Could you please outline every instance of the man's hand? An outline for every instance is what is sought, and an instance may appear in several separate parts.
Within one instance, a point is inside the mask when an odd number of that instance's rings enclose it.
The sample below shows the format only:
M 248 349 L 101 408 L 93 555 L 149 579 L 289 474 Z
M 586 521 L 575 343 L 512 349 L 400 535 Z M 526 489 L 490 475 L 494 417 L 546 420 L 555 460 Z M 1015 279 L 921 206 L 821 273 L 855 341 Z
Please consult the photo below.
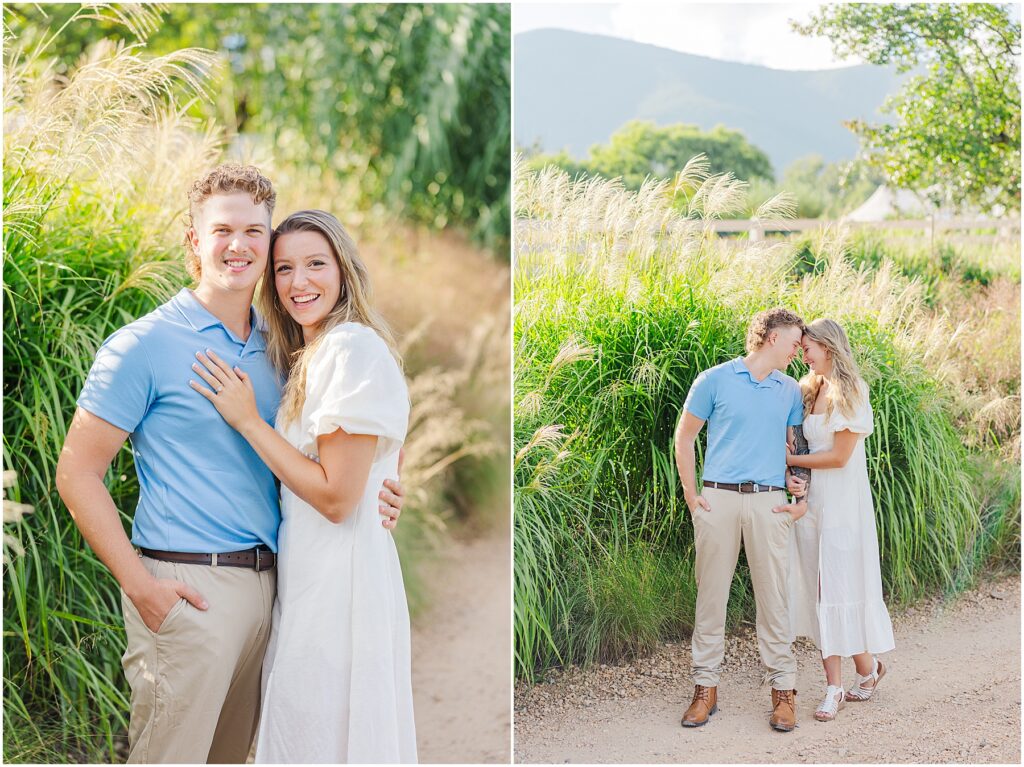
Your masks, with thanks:
M 383 518 L 382 526 L 389 530 L 394 530 L 397 526 L 398 521 L 404 501 L 404 492 L 399 479 L 394 480 L 388 479 L 383 482 L 383 487 L 378 496 L 381 502 L 379 506 L 379 512 Z M 398 465 L 398 472 L 400 477 L 405 455 L 403 447 L 399 452 Z
M 703 495 L 689 495 L 684 497 L 691 514 L 695 514 L 698 509 L 707 512 L 711 511 L 710 505 Z
M 778 506 L 771 509 L 775 513 L 789 513 L 794 522 L 798 520 L 807 513 L 807 500 L 801 500 L 800 502 Z
M 786 483 L 786 487 L 790 494 L 796 497 L 802 497 L 806 494 L 807 485 L 806 480 L 791 474 L 787 476 Z
M 204 610 L 208 609 L 208 604 L 198 591 L 184 583 L 170 579 L 154 579 L 148 588 L 141 593 L 129 597 L 135 606 L 147 628 L 154 633 L 158 632 L 167 616 L 179 599 L 184 599 L 197 609 Z

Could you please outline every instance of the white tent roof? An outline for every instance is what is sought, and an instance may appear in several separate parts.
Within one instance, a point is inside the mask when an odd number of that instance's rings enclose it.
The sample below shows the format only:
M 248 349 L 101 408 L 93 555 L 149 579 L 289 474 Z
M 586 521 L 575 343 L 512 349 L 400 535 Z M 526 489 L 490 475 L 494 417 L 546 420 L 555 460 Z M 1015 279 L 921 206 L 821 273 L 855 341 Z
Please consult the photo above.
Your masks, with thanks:
M 919 218 L 935 214 L 937 218 L 946 218 L 951 215 L 943 210 L 936 211 L 927 199 L 910 190 L 893 189 L 883 185 L 878 187 L 868 200 L 853 211 L 844 216 L 843 220 L 866 222 L 883 221 L 888 219 L 907 218 Z

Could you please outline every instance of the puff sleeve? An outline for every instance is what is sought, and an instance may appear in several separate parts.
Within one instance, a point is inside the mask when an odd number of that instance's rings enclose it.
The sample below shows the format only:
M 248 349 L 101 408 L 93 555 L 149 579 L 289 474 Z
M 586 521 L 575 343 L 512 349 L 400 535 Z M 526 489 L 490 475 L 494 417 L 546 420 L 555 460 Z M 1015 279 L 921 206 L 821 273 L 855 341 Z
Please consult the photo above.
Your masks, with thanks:
M 399 450 L 406 436 L 410 410 L 407 386 L 399 366 L 384 341 L 372 329 L 357 323 L 345 323 L 330 330 L 310 361 L 306 383 L 306 395 L 302 419 L 303 424 L 301 451 L 309 455 L 317 455 L 317 436 L 333 433 L 340 427 L 350 434 L 378 435 L 375 460 L 379 460 Z
M 868 387 L 861 381 L 860 386 L 861 400 L 857 407 L 853 417 L 848 417 L 838 410 L 834 411 L 830 418 L 830 428 L 836 432 L 846 430 L 865 436 L 870 435 L 873 431 L 873 412 L 870 404 Z

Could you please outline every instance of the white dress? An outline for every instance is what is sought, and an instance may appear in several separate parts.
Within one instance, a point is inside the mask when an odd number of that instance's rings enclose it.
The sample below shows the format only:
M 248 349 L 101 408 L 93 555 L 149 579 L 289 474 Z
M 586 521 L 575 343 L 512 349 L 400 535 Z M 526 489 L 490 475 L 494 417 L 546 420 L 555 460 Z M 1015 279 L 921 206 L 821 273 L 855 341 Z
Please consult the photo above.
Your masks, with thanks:
M 850 430 L 858 435 L 857 443 L 846 465 L 839 469 L 812 469 L 807 512 L 794 526 L 790 605 L 794 635 L 810 636 L 825 657 L 836 655 L 846 657 L 865 652 L 876 654 L 892 650 L 895 646 L 890 618 L 883 598 L 877 534 L 866 460 L 865 439 L 873 431 L 873 419 L 867 389 L 864 385 L 862 402 L 852 419 L 834 411 L 831 415 L 811 414 L 804 418 L 804 432 L 811 454 L 832 449 L 836 431 Z
M 402 373 L 382 339 L 372 329 L 356 323 L 346 323 L 330 330 L 308 366 L 305 403 L 300 418 L 281 431 L 291 444 L 311 458 L 317 458 L 317 436 L 333 433 L 339 426 L 349 433 L 378 435 L 375 458 L 357 509 L 341 524 L 332 523 L 282 485 L 277 589 L 272 628 L 263 668 L 263 700 L 256 754 L 257 763 L 415 763 L 416 744 L 410 669 L 410 628 L 400 563 L 391 533 L 382 527 L 377 495 L 384 479 L 397 477 L 398 452 L 406 435 L 409 415 L 408 393 Z

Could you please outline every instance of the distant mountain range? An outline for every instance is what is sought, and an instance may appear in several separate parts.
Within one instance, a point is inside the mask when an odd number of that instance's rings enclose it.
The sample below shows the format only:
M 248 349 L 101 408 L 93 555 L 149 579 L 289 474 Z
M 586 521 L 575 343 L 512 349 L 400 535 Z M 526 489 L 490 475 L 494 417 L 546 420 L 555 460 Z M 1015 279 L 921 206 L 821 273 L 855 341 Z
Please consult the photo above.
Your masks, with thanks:
M 683 122 L 710 129 L 719 124 L 742 131 L 752 143 L 767 153 L 778 176 L 796 159 L 813 153 L 832 161 L 854 158 L 859 141 L 841 122 L 852 119 L 882 120 L 878 109 L 888 95 L 896 92 L 903 77 L 890 68 L 865 65 L 822 71 L 781 71 L 755 65 L 727 62 L 610 37 L 546 28 L 518 34 L 514 39 L 514 139 L 518 147 L 529 147 L 537 141 L 545 152 L 564 150 L 582 160 L 592 144 L 603 143 L 629 119 L 646 119 L 661 125 Z

